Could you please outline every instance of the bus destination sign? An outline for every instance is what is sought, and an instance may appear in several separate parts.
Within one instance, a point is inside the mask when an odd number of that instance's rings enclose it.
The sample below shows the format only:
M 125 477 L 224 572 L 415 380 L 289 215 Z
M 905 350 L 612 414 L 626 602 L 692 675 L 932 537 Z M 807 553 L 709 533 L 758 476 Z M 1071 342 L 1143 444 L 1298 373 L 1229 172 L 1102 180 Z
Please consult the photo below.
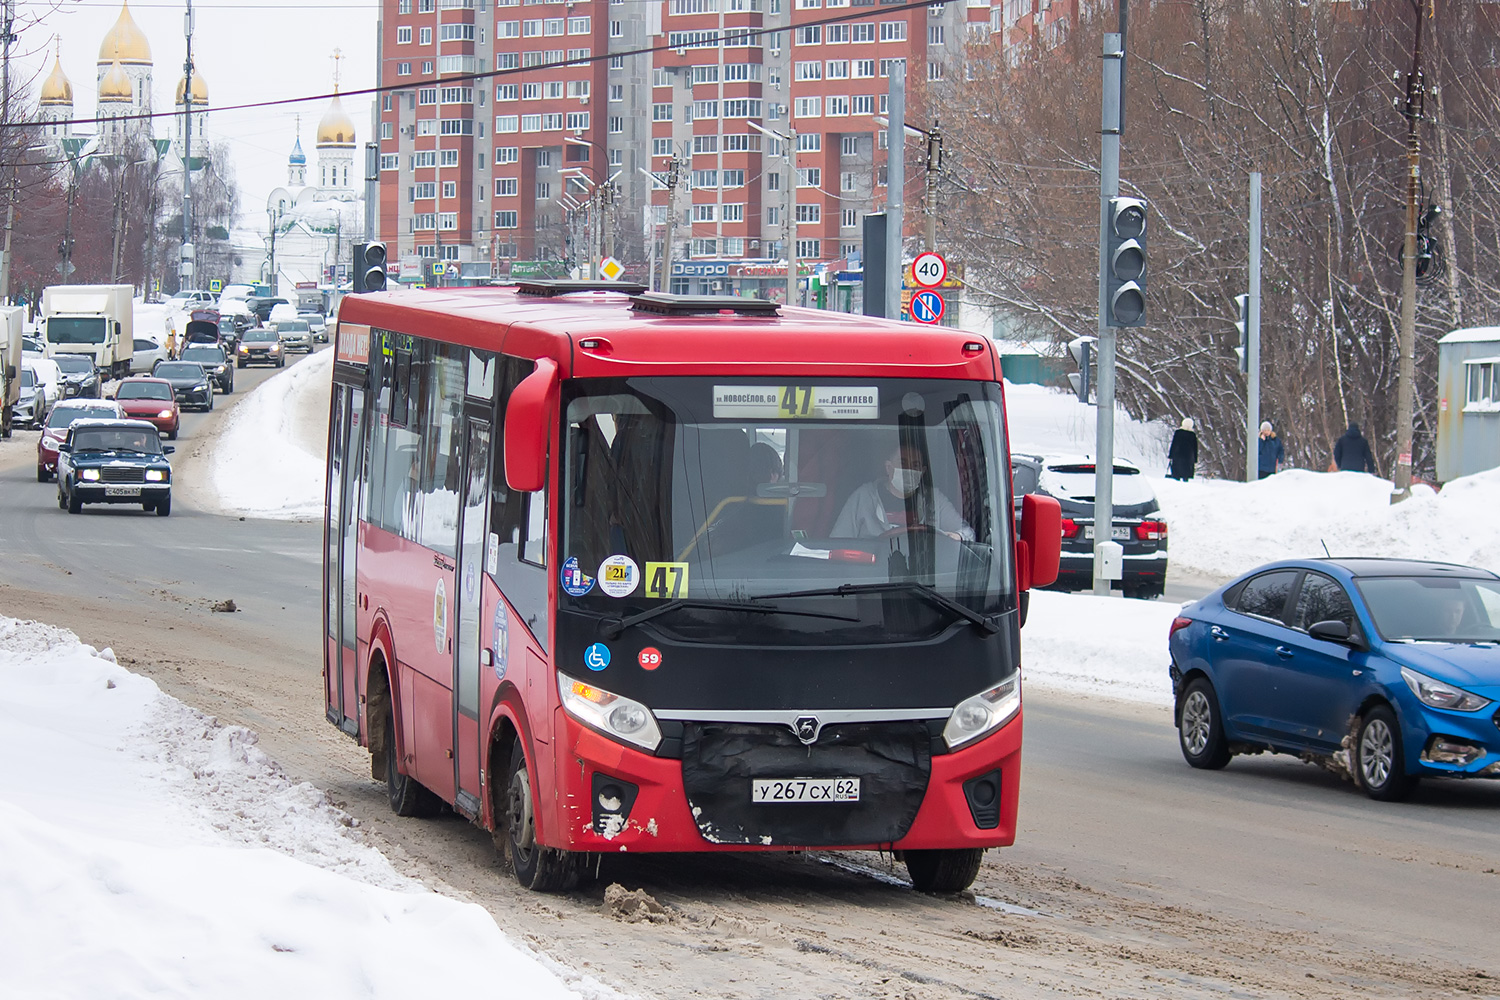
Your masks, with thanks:
M 819 419 L 852 420 L 879 419 L 879 395 L 877 386 L 773 386 L 715 385 L 713 391 L 713 414 L 716 419 Z

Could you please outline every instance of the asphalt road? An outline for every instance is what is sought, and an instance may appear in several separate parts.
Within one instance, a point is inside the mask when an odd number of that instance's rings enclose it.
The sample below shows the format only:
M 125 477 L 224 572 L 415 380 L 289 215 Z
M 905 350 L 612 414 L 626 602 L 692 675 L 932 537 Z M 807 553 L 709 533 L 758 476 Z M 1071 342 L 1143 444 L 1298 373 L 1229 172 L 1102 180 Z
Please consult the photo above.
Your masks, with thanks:
M 607 859 L 601 876 L 654 894 L 667 908 L 660 920 L 636 923 L 607 906 L 599 889 L 543 898 L 515 888 L 484 833 L 456 819 L 402 820 L 391 817 L 362 752 L 323 720 L 318 642 L 320 524 L 217 517 L 179 499 L 167 520 L 130 508 L 89 507 L 77 517 L 56 509 L 55 487 L 34 482 L 34 434 L 20 433 L 0 451 L 0 613 L 68 626 L 197 708 L 260 732 L 263 747 L 295 777 L 319 784 L 407 872 L 488 907 L 502 927 L 560 961 L 628 990 L 656 996 L 770 997 L 1161 996 L 1500 996 L 1500 960 L 1492 944 L 1500 897 L 1500 783 L 1426 783 L 1408 804 L 1372 803 L 1332 773 L 1286 758 L 1238 758 L 1222 773 L 1194 772 L 1181 761 L 1168 710 L 1030 690 L 1018 845 L 989 855 L 976 887 L 981 902 L 920 897 L 880 857 L 724 856 Z M 178 480 L 208 475 L 202 443 L 231 406 L 271 373 L 246 369 L 212 415 L 187 415 L 179 442 Z M 1211 585 L 1197 580 L 1171 595 L 1185 601 Z M 210 608 L 233 598 L 235 614 Z

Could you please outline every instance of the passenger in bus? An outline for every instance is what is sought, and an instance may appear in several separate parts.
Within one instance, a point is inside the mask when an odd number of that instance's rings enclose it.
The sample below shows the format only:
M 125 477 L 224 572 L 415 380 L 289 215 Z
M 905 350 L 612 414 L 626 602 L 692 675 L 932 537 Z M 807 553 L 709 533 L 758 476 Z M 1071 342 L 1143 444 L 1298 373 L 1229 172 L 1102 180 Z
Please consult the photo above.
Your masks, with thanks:
M 746 463 L 750 484 L 743 499 L 729 504 L 709 527 L 708 535 L 713 552 L 728 552 L 743 549 L 762 542 L 780 540 L 786 535 L 785 519 L 787 506 L 784 498 L 760 498 L 757 486 L 780 483 L 784 478 L 783 463 L 775 448 L 765 442 L 758 442 L 749 447 Z
M 831 538 L 864 538 L 879 537 L 895 530 L 918 528 L 936 529 L 954 540 L 973 541 L 974 533 L 951 502 L 937 488 L 921 489 L 928 476 L 925 461 L 919 450 L 908 447 L 898 447 L 889 453 L 884 465 L 885 477 L 861 485 L 851 494 L 831 529 Z

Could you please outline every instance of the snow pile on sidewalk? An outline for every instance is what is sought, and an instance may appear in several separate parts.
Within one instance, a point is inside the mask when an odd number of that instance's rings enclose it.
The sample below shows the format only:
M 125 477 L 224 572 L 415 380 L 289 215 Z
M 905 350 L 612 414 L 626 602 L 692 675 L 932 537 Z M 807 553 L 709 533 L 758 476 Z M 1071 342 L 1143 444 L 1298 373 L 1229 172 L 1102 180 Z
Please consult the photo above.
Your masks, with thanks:
M 537 957 L 509 943 L 482 908 L 430 893 L 394 872 L 385 858 L 347 833 L 352 821 L 309 784 L 293 784 L 256 746 L 253 732 L 220 725 L 161 693 L 154 683 L 117 665 L 112 652 L 81 645 L 70 632 L 0 616 L 0 796 L 0 946 L 5 996 L 91 1000 L 99 996 L 179 998 L 403 998 L 441 992 L 460 996 L 554 998 L 613 995 L 590 978 L 574 979 L 575 992 Z
M 1044 454 L 1093 455 L 1096 450 L 1096 406 L 1083 404 L 1072 393 L 1038 385 L 1005 383 L 1005 394 L 1011 451 L 1023 454 Z M 1149 475 L 1164 476 L 1167 470 L 1166 457 L 1173 430 L 1163 422 L 1142 422 L 1129 417 L 1124 410 L 1117 407 L 1115 417 L 1115 457 L 1134 463 Z
M 1172 705 L 1167 638 L 1171 622 L 1180 609 L 1170 603 L 1032 591 L 1027 622 L 1021 633 L 1024 684 L 1077 693 L 1154 704 Z
M 328 399 L 334 352 L 327 350 L 315 353 L 260 385 L 232 409 L 214 447 L 211 470 L 220 503 L 226 508 L 248 516 L 290 519 L 323 517 L 326 456 L 304 450 L 295 422 L 306 411 L 308 393 Z
M 1170 531 L 1170 571 L 1191 572 L 1226 579 L 1273 559 L 1323 556 L 1326 552 L 1334 556 L 1378 556 L 1447 561 L 1500 570 L 1500 469 L 1452 481 L 1439 494 L 1420 486 L 1410 500 L 1390 505 L 1391 482 L 1371 475 L 1290 470 L 1251 484 L 1208 479 L 1182 483 L 1166 479 L 1155 484 Z

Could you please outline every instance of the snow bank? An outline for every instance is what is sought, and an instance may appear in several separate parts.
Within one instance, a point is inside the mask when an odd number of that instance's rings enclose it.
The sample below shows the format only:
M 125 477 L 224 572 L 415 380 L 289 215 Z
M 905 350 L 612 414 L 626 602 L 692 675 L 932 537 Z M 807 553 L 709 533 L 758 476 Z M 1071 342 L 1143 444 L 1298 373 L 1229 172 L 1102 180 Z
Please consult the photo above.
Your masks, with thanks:
M 1171 621 L 1180 610 L 1176 604 L 1038 591 L 1031 592 L 1027 623 L 1021 633 L 1024 684 L 1057 690 L 1155 704 L 1173 704 L 1168 668 L 1167 638 Z
M 296 996 L 402 998 L 440 992 L 483 997 L 572 998 L 610 994 L 591 979 L 575 979 L 575 993 L 541 959 L 510 944 L 483 908 L 433 894 L 395 873 L 383 856 L 350 836 L 351 820 L 308 783 L 292 783 L 256 746 L 253 732 L 221 725 L 162 694 L 153 682 L 117 666 L 110 650 L 96 651 L 61 629 L 0 617 L 0 757 L 9 763 L 0 773 L 0 952 L 6 996 L 91 1000 L 99 996 L 171 998 Z
M 1170 569 L 1227 579 L 1276 558 L 1323 556 L 1326 551 L 1334 556 L 1380 556 L 1440 560 L 1500 570 L 1500 469 L 1453 481 L 1439 493 L 1419 486 L 1410 500 L 1390 505 L 1391 482 L 1370 475 L 1290 470 L 1251 484 L 1207 479 L 1183 483 L 1165 479 L 1155 484 L 1170 530 Z
M 318 352 L 264 382 L 232 409 L 214 447 L 211 474 L 221 505 L 249 516 L 287 519 L 323 517 L 326 457 L 321 453 L 312 454 L 302 448 L 296 424 L 299 414 L 306 413 L 307 394 L 316 394 L 326 400 L 330 391 L 334 351 Z
M 1018 453 L 1049 454 L 1094 454 L 1096 450 L 1096 406 L 1083 404 L 1073 394 L 1044 386 L 1006 383 L 1004 387 L 1011 448 Z M 1115 417 L 1115 457 L 1130 461 L 1152 476 L 1164 476 L 1167 470 L 1166 457 L 1173 429 L 1164 423 L 1136 421 L 1117 407 Z

